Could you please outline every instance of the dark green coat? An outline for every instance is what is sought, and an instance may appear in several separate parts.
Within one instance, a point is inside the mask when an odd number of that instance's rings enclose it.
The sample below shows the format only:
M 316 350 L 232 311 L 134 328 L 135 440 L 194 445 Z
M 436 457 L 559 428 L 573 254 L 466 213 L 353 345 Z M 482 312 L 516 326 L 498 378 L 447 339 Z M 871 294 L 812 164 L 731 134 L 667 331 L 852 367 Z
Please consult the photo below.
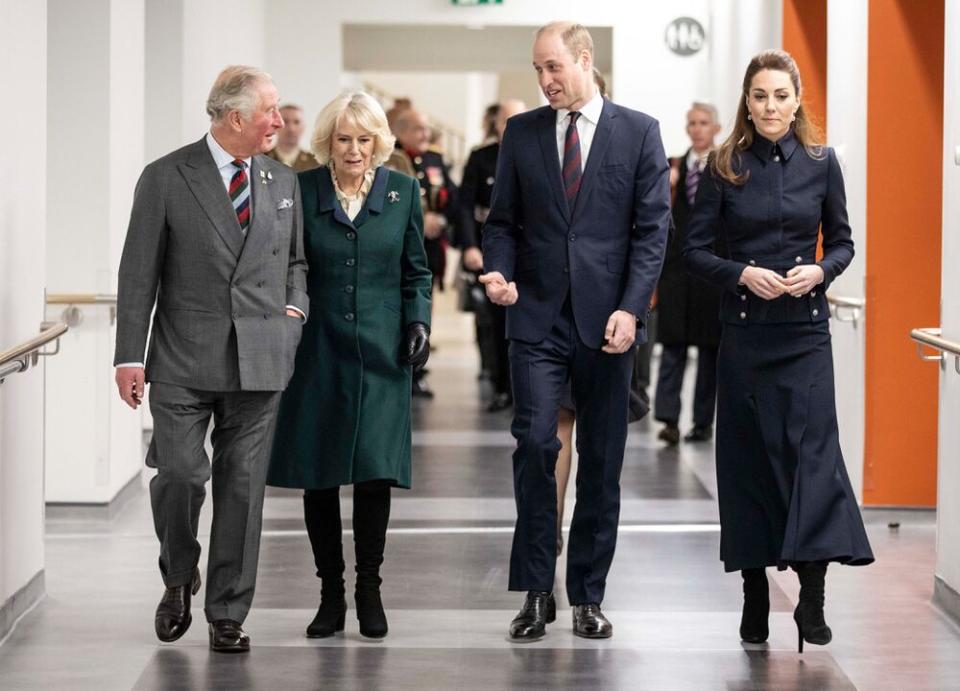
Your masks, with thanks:
M 401 362 L 407 326 L 414 322 L 431 323 L 431 275 L 424 252 L 419 184 L 415 179 L 380 166 L 364 207 L 352 224 L 336 198 L 329 170 L 326 166 L 299 174 L 303 207 L 305 251 L 309 268 L 306 287 L 312 309 L 298 348 L 293 377 L 282 398 L 267 484 L 285 487 L 320 489 L 379 479 L 407 488 L 411 481 L 411 368 Z

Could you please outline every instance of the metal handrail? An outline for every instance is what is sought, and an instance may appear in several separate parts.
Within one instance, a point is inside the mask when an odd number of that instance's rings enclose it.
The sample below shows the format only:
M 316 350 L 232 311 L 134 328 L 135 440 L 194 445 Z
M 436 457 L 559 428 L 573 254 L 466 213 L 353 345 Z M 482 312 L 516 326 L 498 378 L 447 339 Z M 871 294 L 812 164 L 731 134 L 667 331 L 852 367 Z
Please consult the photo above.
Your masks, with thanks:
M 47 304 L 94 304 L 115 305 L 117 301 L 117 294 L 90 294 L 82 293 L 78 294 L 64 293 L 59 293 L 55 294 L 47 294 L 46 301 Z
M 46 300 L 47 305 L 68 305 L 61 314 L 61 320 L 73 329 L 83 323 L 83 311 L 76 305 L 104 305 L 110 308 L 109 316 L 111 325 L 115 324 L 117 298 L 116 294 L 86 293 L 59 293 L 47 295 Z
M 954 357 L 956 373 L 960 374 L 960 343 L 946 339 L 942 337 L 942 329 L 934 327 L 918 328 L 911 330 L 909 337 L 917 343 L 918 354 L 921 360 L 943 362 L 950 356 Z M 924 346 L 931 348 L 939 352 L 935 355 L 928 355 L 924 353 Z
M 866 303 L 865 298 L 857 298 L 845 296 L 836 296 L 828 293 L 826 297 L 832 315 L 837 321 L 844 322 L 849 322 L 855 325 L 859 321 Z M 850 310 L 849 317 L 846 312 L 842 310 Z
M 59 352 L 59 338 L 68 331 L 68 326 L 60 321 L 55 323 L 42 323 L 41 328 L 41 333 L 36 337 L 0 353 L 0 385 L 9 375 L 23 372 L 36 365 L 40 356 L 52 356 Z M 56 342 L 56 348 L 52 351 L 41 350 L 51 342 Z

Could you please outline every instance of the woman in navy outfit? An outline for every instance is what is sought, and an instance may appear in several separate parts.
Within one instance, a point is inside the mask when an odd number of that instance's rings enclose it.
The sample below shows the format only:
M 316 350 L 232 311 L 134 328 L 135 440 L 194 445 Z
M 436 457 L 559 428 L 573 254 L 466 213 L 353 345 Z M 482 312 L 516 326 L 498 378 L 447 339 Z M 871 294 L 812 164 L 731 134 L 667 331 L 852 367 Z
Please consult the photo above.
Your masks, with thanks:
M 795 615 L 801 653 L 804 641 L 824 645 L 833 638 L 823 616 L 825 576 L 828 562 L 862 566 L 874 560 L 839 446 L 826 290 L 854 256 L 841 170 L 834 150 L 824 146 L 800 103 L 801 83 L 796 63 L 786 52 L 768 51 L 753 58 L 748 66 L 733 133 L 712 157 L 700 185 L 682 252 L 689 272 L 723 288 L 720 315 L 724 324 L 718 358 L 718 407 L 716 453 L 721 529 L 721 557 L 727 571 L 741 570 L 744 583 L 744 604 L 740 635 L 747 642 L 763 642 L 768 635 L 769 598 L 765 567 L 794 568 L 802 587 Z M 718 237 L 725 237 L 730 255 L 721 258 L 714 251 Z M 823 234 L 823 257 L 816 261 L 818 230 Z

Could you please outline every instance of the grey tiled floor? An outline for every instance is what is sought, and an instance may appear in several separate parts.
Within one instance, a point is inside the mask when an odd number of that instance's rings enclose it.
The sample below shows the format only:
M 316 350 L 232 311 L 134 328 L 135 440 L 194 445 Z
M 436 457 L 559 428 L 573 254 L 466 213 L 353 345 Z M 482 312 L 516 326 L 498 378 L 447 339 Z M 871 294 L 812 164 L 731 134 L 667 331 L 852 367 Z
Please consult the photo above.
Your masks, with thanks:
M 505 588 L 514 510 L 510 470 L 509 415 L 484 413 L 472 346 L 462 339 L 473 331 L 462 316 L 442 312 L 433 332 L 439 347 L 429 363 L 437 400 L 416 404 L 414 489 L 395 492 L 384 574 L 384 596 L 392 632 L 382 643 L 360 638 L 351 609 L 344 635 L 317 641 L 302 636 L 319 598 L 297 492 L 270 489 L 266 504 L 258 592 L 247 626 L 255 645 L 249 657 L 210 654 L 200 615 L 184 638 L 172 645 L 158 645 L 152 630 L 153 610 L 162 588 L 156 571 L 157 548 L 145 492 L 111 520 L 77 517 L 48 519 L 46 597 L 20 624 L 0 650 L 0 690 L 169 689 L 697 689 L 960 689 L 960 632 L 931 606 L 935 528 L 930 514 L 869 512 L 866 519 L 878 562 L 862 570 L 832 567 L 828 576 L 827 617 L 834 630 L 834 643 L 798 655 L 791 613 L 798 592 L 793 574 L 772 572 L 771 638 L 765 646 L 743 646 L 737 634 L 741 588 L 737 574 L 724 574 L 718 558 L 719 537 L 711 445 L 663 449 L 655 440 L 656 427 L 644 422 L 632 427 L 623 475 L 622 530 L 604 605 L 617 631 L 610 641 L 589 641 L 573 637 L 566 607 L 541 643 L 519 646 L 507 641 L 506 628 L 521 600 Z M 345 527 L 350 529 L 350 490 L 343 491 Z M 205 545 L 210 519 L 208 506 L 200 526 Z M 352 571 L 352 540 L 345 540 L 348 569 Z M 564 566 L 561 559 L 557 572 L 561 604 Z M 888 530 L 889 520 L 900 520 L 899 531 Z

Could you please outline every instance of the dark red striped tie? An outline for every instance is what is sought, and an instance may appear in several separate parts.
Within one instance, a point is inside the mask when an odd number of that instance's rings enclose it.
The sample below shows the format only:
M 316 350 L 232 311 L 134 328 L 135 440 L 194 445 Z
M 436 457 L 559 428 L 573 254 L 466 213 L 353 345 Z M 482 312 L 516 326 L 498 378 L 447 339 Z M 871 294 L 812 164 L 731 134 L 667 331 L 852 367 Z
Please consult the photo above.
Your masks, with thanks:
M 574 207 L 581 183 L 582 168 L 580 142 L 576 122 L 582 113 L 573 111 L 569 113 L 570 121 L 566 132 L 564 149 L 563 168 L 562 172 L 566 198 L 568 203 L 568 208 L 572 211 Z
M 231 180 L 229 188 L 229 195 L 237 217 L 242 233 L 245 234 L 249 226 L 250 214 L 250 193 L 248 179 L 245 169 L 246 165 L 245 162 L 239 159 L 235 159 L 232 163 L 237 169 Z

